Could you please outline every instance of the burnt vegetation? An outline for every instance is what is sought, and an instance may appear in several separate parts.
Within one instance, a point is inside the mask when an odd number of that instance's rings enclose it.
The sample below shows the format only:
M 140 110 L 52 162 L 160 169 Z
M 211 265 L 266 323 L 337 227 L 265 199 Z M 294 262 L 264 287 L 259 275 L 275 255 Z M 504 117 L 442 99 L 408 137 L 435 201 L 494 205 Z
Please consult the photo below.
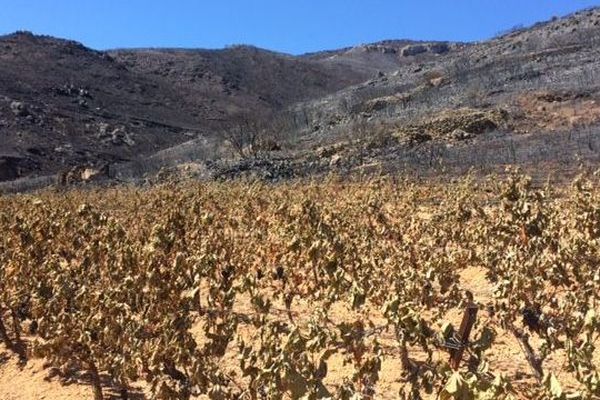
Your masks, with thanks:
M 241 175 L 227 173 L 231 177 L 246 175 L 278 179 L 334 173 L 351 174 L 371 170 L 415 173 L 423 176 L 462 172 L 475 168 L 483 172 L 500 171 L 506 163 L 534 167 L 542 163 L 558 173 L 574 171 L 580 163 L 596 163 L 598 152 L 600 45 L 600 10 L 589 9 L 529 27 L 511 29 L 490 40 L 476 43 L 388 41 L 337 50 L 294 56 L 243 45 L 231 46 L 221 50 L 174 49 L 128 49 L 97 52 L 75 42 L 21 32 L 0 37 L 0 191 L 28 190 L 56 181 L 55 174 L 64 174 L 75 168 L 98 169 L 108 165 L 108 177 L 117 181 L 145 182 L 154 180 L 159 172 L 178 177 L 190 162 L 195 172 L 186 175 L 209 180 L 239 168 Z M 472 121 L 446 128 L 445 122 L 453 112 L 460 116 L 466 112 L 499 113 L 504 117 L 483 129 L 473 129 Z M 263 170 L 263 166 L 284 165 L 293 171 L 282 176 Z

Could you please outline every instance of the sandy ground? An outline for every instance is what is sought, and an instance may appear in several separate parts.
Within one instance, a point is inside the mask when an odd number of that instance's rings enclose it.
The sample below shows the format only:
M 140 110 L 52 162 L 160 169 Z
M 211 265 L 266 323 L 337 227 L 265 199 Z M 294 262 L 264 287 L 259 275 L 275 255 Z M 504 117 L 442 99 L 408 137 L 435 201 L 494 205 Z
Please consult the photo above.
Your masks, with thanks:
M 42 360 L 31 360 L 24 366 L 20 366 L 16 357 L 13 357 L 4 347 L 0 347 L 0 399 L 5 400 L 52 400 L 56 399 L 65 400 L 93 399 L 93 395 L 89 386 L 82 384 L 77 384 L 63 385 L 56 380 L 48 380 L 44 379 L 47 375 L 47 371 L 43 369 L 43 364 Z
M 58 400 L 93 399 L 91 386 L 82 378 L 65 383 L 56 377 L 48 379 L 49 369 L 44 369 L 42 360 L 37 359 L 29 360 L 26 365 L 19 365 L 17 358 L 0 344 L 0 400 L 29 400 L 46 399 Z M 498 330 L 498 336 L 492 350 L 488 355 L 491 369 L 494 373 L 503 373 L 510 379 L 518 393 L 518 398 L 527 398 L 527 390 L 531 385 L 534 378 L 516 340 L 509 333 Z M 399 388 L 400 362 L 394 347 L 395 343 L 392 333 L 382 333 L 378 338 L 386 354 L 383 362 L 375 398 L 380 399 L 396 399 Z M 470 268 L 463 271 L 461 275 L 464 287 L 472 291 L 476 301 L 483 303 L 492 296 L 492 287 L 486 279 L 482 269 Z M 329 372 L 324 383 L 333 390 L 344 378 L 352 376 L 352 365 L 344 365 L 342 355 L 337 354 L 329 359 L 328 366 Z M 558 354 L 544 362 L 545 371 L 554 372 L 565 387 L 572 387 L 577 383 L 564 369 L 564 357 Z M 231 344 L 222 364 L 227 371 L 239 377 L 235 344 Z M 334 306 L 331 311 L 331 318 L 337 320 L 355 318 L 356 315 L 340 306 Z M 146 399 L 143 384 L 134 384 L 131 399 Z M 104 391 L 106 399 L 116 399 L 121 398 L 109 387 L 105 387 Z M 192 329 L 200 344 L 202 341 L 202 325 L 198 324 Z M 447 319 L 458 326 L 461 316 L 458 310 L 452 315 L 448 315 Z M 236 307 L 237 312 L 249 311 L 249 306 L 242 301 Z M 370 320 L 381 321 L 381 315 L 370 315 Z M 298 304 L 296 310 L 301 311 L 306 305 Z M 479 318 L 487 318 L 484 311 L 480 311 Z M 410 353 L 418 358 L 420 354 L 416 351 Z M 436 357 L 448 357 L 443 353 L 438 353 Z M 600 364 L 600 353 L 597 360 Z

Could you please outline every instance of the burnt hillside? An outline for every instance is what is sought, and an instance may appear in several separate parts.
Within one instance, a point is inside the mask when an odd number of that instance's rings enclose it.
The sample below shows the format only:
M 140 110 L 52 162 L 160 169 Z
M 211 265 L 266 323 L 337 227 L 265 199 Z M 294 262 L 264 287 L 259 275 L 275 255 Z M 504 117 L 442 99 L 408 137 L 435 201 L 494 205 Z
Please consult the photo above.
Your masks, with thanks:
M 556 152 L 544 150 L 546 135 L 587 132 L 589 145 L 552 142 L 555 147 L 567 149 L 561 160 L 579 160 L 584 152 L 587 159 L 595 160 L 596 129 L 600 124 L 600 10 L 595 8 L 515 30 L 479 43 L 426 42 L 393 40 L 296 56 L 278 53 L 249 46 L 234 46 L 218 50 L 190 49 L 128 49 L 98 52 L 75 42 L 22 32 L 0 37 L 0 181 L 14 181 L 54 174 L 77 166 L 96 168 L 109 165 L 114 174 L 134 180 L 149 176 L 162 169 L 193 163 L 199 177 L 236 176 L 239 170 L 275 178 L 380 168 L 389 171 L 419 169 L 445 161 L 463 171 L 488 161 L 473 161 L 471 155 L 489 154 L 492 166 L 513 162 L 532 163 L 531 154 L 550 165 Z M 500 159 L 487 148 L 516 142 L 522 146 L 520 162 L 516 150 L 504 149 Z M 529 141 L 521 135 L 537 135 Z

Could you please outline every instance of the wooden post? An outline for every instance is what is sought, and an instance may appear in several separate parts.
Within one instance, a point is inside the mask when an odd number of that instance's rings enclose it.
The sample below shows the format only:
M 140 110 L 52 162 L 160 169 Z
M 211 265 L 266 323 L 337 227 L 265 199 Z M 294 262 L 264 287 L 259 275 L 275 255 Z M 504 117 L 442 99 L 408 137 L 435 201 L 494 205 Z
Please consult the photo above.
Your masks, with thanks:
M 469 336 L 476 319 L 478 308 L 473 302 L 470 302 L 464 311 L 462 320 L 458 335 L 458 341 L 459 345 L 455 348 L 450 348 L 450 364 L 453 370 L 458 370 L 464 351 L 465 346 L 468 344 Z
M 526 359 L 533 371 L 536 378 L 538 382 L 542 382 L 544 374 L 542 366 L 542 361 L 535 353 L 529 342 L 529 336 L 520 329 L 512 328 L 511 330 L 513 335 L 517 339 L 522 350 L 525 354 Z
M 0 341 L 4 342 L 4 343 L 8 349 L 12 350 L 13 348 L 13 344 L 9 337 L 6 329 L 2 319 L 2 315 L 0 313 Z
M 102 386 L 99 372 L 94 362 L 92 361 L 88 361 L 88 366 L 91 376 L 91 382 L 94 394 L 94 400 L 104 400 L 102 390 Z

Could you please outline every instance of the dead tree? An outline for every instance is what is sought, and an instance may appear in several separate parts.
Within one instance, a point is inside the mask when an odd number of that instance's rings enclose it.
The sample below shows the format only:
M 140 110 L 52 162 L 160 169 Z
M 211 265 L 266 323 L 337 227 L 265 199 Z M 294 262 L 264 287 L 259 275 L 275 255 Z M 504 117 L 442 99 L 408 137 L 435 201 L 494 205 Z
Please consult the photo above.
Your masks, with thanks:
M 252 157 L 263 151 L 273 151 L 281 149 L 281 141 L 285 138 L 289 140 L 289 134 L 293 129 L 290 122 L 290 117 L 285 114 L 276 114 L 264 112 L 251 112 L 248 111 L 235 114 L 230 118 L 230 122 L 226 128 L 224 134 L 225 138 L 231 145 L 234 151 L 242 158 Z
M 234 150 L 240 157 L 245 158 L 256 154 L 257 148 L 257 142 L 263 129 L 263 120 L 260 115 L 256 115 L 249 112 L 240 112 L 231 116 L 229 125 L 225 128 L 225 138 L 230 143 Z

